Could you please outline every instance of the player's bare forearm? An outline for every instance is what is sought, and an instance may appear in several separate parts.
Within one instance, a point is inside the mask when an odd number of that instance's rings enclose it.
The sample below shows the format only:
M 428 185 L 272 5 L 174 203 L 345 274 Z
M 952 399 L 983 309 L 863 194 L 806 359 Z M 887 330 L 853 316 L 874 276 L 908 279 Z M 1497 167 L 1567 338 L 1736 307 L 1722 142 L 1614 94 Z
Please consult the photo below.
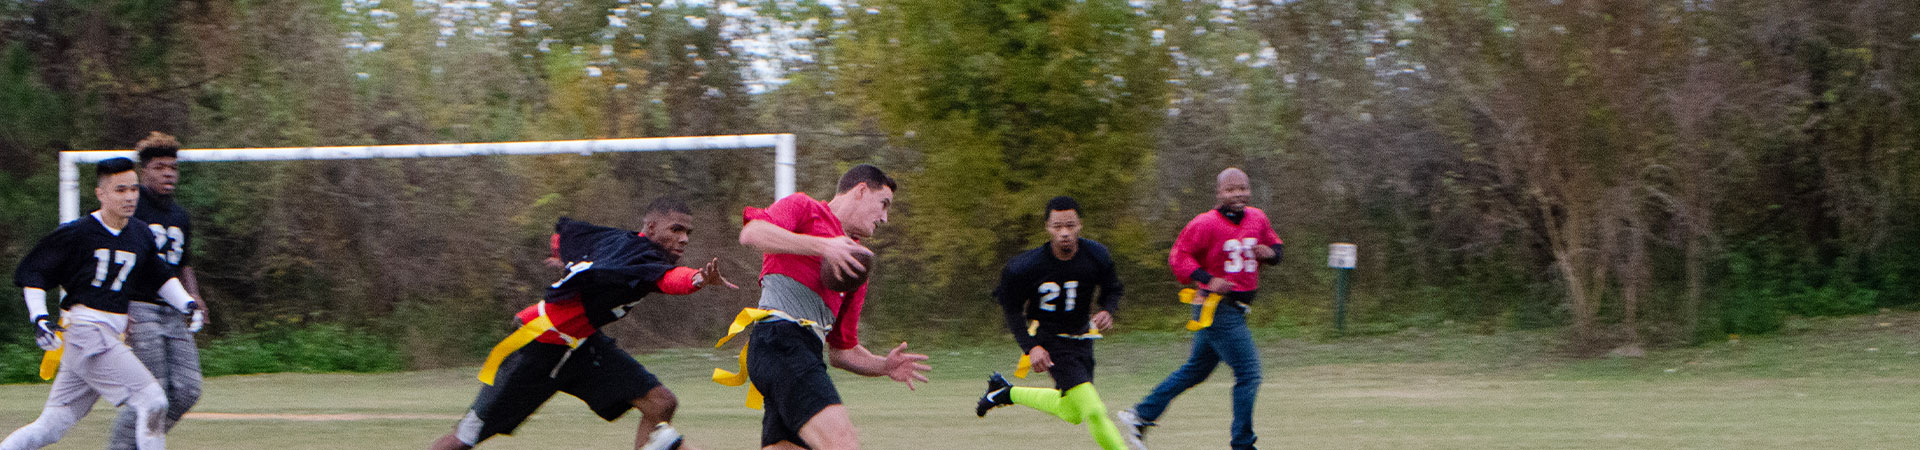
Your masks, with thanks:
M 763 253 L 774 254 L 793 254 L 813 256 L 821 256 L 821 248 L 827 239 L 792 232 L 772 223 L 760 220 L 755 220 L 747 223 L 741 230 L 739 241 L 742 245 L 752 247 Z
M 833 349 L 829 351 L 830 362 L 834 367 L 863 376 L 872 377 L 886 375 L 886 358 L 871 352 L 862 345 L 857 345 L 848 349 Z
M 199 288 L 195 272 L 191 266 L 181 266 L 178 276 L 186 290 L 192 297 L 199 299 L 199 303 L 202 308 L 206 308 L 207 306 Z
M 926 373 L 932 368 L 923 362 L 929 358 L 925 355 L 906 352 L 907 343 L 903 342 L 884 356 L 876 355 L 860 345 L 847 349 L 835 349 L 830 352 L 830 361 L 833 366 L 857 374 L 870 377 L 886 376 L 895 381 L 905 383 L 910 390 L 915 388 L 915 382 L 929 382 Z

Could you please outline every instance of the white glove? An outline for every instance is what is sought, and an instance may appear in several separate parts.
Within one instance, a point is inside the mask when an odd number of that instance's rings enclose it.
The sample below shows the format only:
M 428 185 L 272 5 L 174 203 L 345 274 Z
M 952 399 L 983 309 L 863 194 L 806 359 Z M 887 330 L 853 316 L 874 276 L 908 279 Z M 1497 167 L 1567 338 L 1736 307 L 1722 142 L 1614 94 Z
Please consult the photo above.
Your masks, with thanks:
M 47 315 L 42 315 L 35 318 L 35 341 L 37 346 L 45 351 L 51 351 L 59 349 L 62 345 L 62 341 L 55 333 L 63 331 L 62 327 L 55 323 Z
M 190 315 L 190 322 L 187 328 L 188 331 L 192 333 L 197 333 L 202 330 L 206 322 L 206 314 L 204 310 L 196 309 Z

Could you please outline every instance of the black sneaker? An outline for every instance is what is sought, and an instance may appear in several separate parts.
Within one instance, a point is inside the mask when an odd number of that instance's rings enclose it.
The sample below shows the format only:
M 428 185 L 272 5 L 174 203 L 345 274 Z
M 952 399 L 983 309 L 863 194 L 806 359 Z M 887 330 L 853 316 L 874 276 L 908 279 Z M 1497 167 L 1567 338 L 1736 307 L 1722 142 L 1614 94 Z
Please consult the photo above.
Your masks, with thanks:
M 1144 420 L 1132 409 L 1130 408 L 1116 413 L 1115 417 L 1119 423 L 1125 443 L 1133 450 L 1147 450 L 1144 441 L 1144 435 L 1149 427 L 1157 426 L 1152 422 Z
M 978 401 L 976 409 L 977 416 L 984 417 L 988 410 L 998 407 L 1012 404 L 1010 392 L 1011 385 L 999 372 L 994 372 L 989 378 L 986 392 Z

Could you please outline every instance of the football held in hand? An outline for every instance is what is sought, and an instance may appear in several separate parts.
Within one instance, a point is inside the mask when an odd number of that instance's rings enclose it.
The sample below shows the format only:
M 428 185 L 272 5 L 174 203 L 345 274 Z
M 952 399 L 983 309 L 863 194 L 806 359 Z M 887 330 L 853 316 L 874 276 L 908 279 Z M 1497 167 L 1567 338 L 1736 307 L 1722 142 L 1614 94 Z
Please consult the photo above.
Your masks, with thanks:
M 856 290 L 866 283 L 873 268 L 874 254 L 869 250 L 863 248 L 852 253 L 855 260 L 859 262 L 861 268 L 855 271 L 854 276 L 846 276 L 834 268 L 830 261 L 823 259 L 821 267 L 822 285 L 828 289 L 837 292 L 851 292 Z

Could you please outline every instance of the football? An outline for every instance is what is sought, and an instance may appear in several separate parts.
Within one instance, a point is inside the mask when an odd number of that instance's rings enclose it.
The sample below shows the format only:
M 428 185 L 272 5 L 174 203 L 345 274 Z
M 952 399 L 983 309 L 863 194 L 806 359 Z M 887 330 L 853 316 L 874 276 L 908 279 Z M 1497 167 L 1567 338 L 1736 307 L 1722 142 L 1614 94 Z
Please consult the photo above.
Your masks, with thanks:
M 864 269 L 859 271 L 852 277 L 844 277 L 837 273 L 829 262 L 823 258 L 821 268 L 821 281 L 823 286 L 832 291 L 839 292 L 851 292 L 858 289 L 867 282 L 873 269 L 874 254 L 870 251 L 863 249 L 852 254 Z

